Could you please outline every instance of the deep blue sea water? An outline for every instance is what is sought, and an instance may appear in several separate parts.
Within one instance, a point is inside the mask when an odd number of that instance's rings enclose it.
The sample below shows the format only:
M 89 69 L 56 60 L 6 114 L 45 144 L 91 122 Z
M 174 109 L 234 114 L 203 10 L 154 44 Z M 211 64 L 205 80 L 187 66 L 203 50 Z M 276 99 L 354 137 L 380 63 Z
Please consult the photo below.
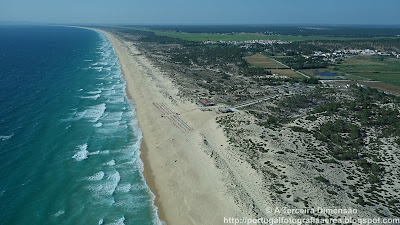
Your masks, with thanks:
M 142 135 L 135 116 L 134 104 L 127 99 L 125 93 L 125 82 L 121 74 L 119 62 L 109 41 L 103 34 L 90 30 L 66 27 L 26 26 L 0 26 L 0 224 L 42 225 L 47 224 L 138 224 L 142 225 L 158 223 L 157 209 L 153 203 L 154 196 L 147 186 L 142 175 L 142 163 L 139 157 L 139 148 Z

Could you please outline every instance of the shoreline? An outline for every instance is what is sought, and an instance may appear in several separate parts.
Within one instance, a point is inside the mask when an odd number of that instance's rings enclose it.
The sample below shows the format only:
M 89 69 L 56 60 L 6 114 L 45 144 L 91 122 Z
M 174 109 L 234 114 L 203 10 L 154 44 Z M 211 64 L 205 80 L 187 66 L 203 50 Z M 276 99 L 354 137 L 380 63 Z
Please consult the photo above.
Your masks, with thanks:
M 222 129 L 215 121 L 217 114 L 213 112 L 204 112 L 194 103 L 184 101 L 179 96 L 179 90 L 171 80 L 160 71 L 144 56 L 140 52 L 132 42 L 120 39 L 118 35 L 103 30 L 93 29 L 105 34 L 112 44 L 119 61 L 122 73 L 126 82 L 126 93 L 128 98 L 135 100 L 137 120 L 143 136 L 140 148 L 140 156 L 144 168 L 143 175 L 147 185 L 155 197 L 154 204 L 157 208 L 159 220 L 163 223 L 178 225 L 199 224 L 223 224 L 225 217 L 244 216 L 235 199 L 226 185 L 232 182 L 227 176 L 227 171 L 221 169 L 219 159 L 215 158 L 219 151 L 227 152 L 226 148 L 220 146 L 229 146 L 228 141 Z M 191 129 L 183 130 L 178 123 L 187 125 Z M 164 110 L 159 108 L 161 104 Z
M 154 175 L 152 170 L 149 166 L 148 152 L 148 148 L 146 143 L 144 133 L 141 141 L 139 150 L 140 152 L 140 158 L 143 164 L 143 172 L 142 174 L 144 178 L 146 184 L 154 196 L 154 204 L 157 209 L 157 215 L 159 220 L 162 224 L 166 224 L 165 215 L 164 211 L 159 201 L 159 194 L 155 185 L 155 180 Z M 120 60 L 120 57 L 116 49 L 111 37 L 109 33 L 102 30 L 96 29 L 92 29 L 99 32 L 100 32 L 106 36 L 109 40 L 112 45 L 113 45 L 115 53 L 118 58 L 119 64 L 120 62 L 122 76 L 124 77 L 127 86 L 125 88 L 126 97 L 131 100 L 135 101 L 128 89 L 128 82 Z M 138 122 L 141 123 L 137 115 L 137 117 Z M 142 129 L 140 125 L 139 123 L 139 128 Z
M 154 204 L 157 208 L 158 217 L 161 222 L 165 222 L 165 216 L 164 211 L 159 201 L 159 195 L 155 185 L 155 178 L 152 170 L 149 165 L 148 153 L 148 149 L 145 141 L 143 136 L 140 145 L 140 159 L 142 160 L 144 168 L 143 173 L 144 178 L 147 185 L 155 197 L 154 200 Z
M 158 218 L 157 219 L 164 225 L 166 224 L 165 214 L 160 202 L 159 197 L 160 196 L 157 189 L 155 185 L 155 180 L 153 172 L 150 166 L 149 167 L 148 148 L 145 139 L 144 133 L 140 143 L 140 149 L 139 147 L 140 155 L 140 159 L 143 164 L 143 172 L 142 174 L 144 178 L 146 184 L 154 196 L 154 200 L 153 201 L 154 205 L 157 209 L 157 214 Z M 99 32 L 105 35 L 112 45 L 119 62 L 122 76 L 124 77 L 126 83 L 125 92 L 127 99 L 135 101 L 132 95 L 129 91 L 128 86 L 128 80 L 123 68 L 120 58 L 120 53 L 117 51 L 115 43 L 113 41 L 114 39 L 109 32 L 94 28 L 75 26 L 65 26 L 68 27 L 73 27 L 78 28 L 87 29 Z M 137 118 L 139 124 L 139 128 L 143 131 L 140 125 L 140 122 L 136 107 L 135 109 Z

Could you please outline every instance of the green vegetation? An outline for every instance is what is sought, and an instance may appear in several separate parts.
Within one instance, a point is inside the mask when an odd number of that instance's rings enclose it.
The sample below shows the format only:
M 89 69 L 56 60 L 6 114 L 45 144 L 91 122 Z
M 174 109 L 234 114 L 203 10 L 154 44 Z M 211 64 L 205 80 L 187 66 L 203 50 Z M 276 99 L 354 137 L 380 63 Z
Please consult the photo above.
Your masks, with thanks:
M 299 132 L 308 133 L 310 132 L 306 129 L 302 127 L 295 126 L 291 126 L 293 127 L 289 127 L 295 132 Z
M 343 63 L 334 66 L 339 69 L 335 72 L 354 75 L 384 82 L 390 84 L 400 86 L 400 60 L 392 57 L 388 57 L 366 56 L 362 56 L 358 57 L 353 57 L 345 59 Z
M 304 36 L 274 35 L 268 35 L 256 33 L 228 33 L 224 34 L 210 33 L 191 33 L 183 32 L 167 31 L 163 31 L 152 29 L 136 27 L 130 27 L 127 29 L 132 29 L 151 32 L 159 36 L 164 36 L 174 38 L 178 38 L 183 40 L 192 41 L 237 41 L 260 40 L 279 40 L 295 42 L 302 41 L 338 41 L 359 40 L 363 38 L 357 37 L 335 37 L 313 36 Z M 386 37 L 384 37 L 374 37 L 378 39 Z
M 282 57 L 278 60 L 292 68 L 297 70 L 300 69 L 310 69 L 325 68 L 329 65 L 328 62 L 324 61 L 324 57 L 315 57 L 305 58 L 301 56 L 295 56 L 291 57 Z
M 329 184 L 329 180 L 328 180 L 325 178 L 321 176 L 317 176 L 319 177 L 315 177 L 314 179 L 319 181 L 325 184 Z
M 329 148 L 331 149 L 330 154 L 335 158 L 339 160 L 353 160 L 358 158 L 358 149 L 362 143 L 362 139 L 360 129 L 356 125 L 346 122 L 342 120 L 337 120 L 333 122 L 329 122 L 322 124 L 320 128 L 313 134 L 317 139 L 326 143 L 330 146 Z
M 269 75 L 276 74 L 283 76 L 292 77 L 296 78 L 297 77 L 304 77 L 298 73 L 290 68 L 276 61 L 270 57 L 268 57 L 260 53 L 251 56 L 247 56 L 243 58 L 249 64 L 249 68 L 263 68 L 267 70 Z M 254 51 L 259 50 L 256 48 L 254 48 Z
M 193 41 L 238 41 L 261 40 L 274 40 L 293 41 L 291 42 L 299 41 L 303 41 L 326 40 L 354 40 L 359 38 L 352 38 L 330 37 L 313 37 L 293 36 L 271 35 L 256 34 L 256 33 L 252 34 L 248 33 L 240 34 L 222 34 L 200 33 L 190 33 L 178 32 L 162 31 L 146 29 L 142 29 L 145 31 L 150 31 L 159 36 L 163 36 L 182 39 L 182 40 Z
M 327 190 L 328 193 L 332 195 L 337 195 L 338 193 L 332 190 Z
M 171 59 L 173 62 L 180 63 L 190 66 L 190 65 L 195 64 L 200 66 L 211 65 L 221 65 L 232 64 L 240 65 L 245 64 L 245 61 L 242 59 L 243 51 L 240 47 L 236 46 L 219 46 L 215 47 L 203 46 L 186 46 L 184 47 L 172 48 L 169 53 L 171 54 Z
M 251 66 L 252 67 L 257 67 L 269 69 L 273 69 L 286 68 L 286 67 L 272 59 L 259 53 L 256 54 L 251 56 L 248 56 L 244 57 L 244 61 L 245 59 Z

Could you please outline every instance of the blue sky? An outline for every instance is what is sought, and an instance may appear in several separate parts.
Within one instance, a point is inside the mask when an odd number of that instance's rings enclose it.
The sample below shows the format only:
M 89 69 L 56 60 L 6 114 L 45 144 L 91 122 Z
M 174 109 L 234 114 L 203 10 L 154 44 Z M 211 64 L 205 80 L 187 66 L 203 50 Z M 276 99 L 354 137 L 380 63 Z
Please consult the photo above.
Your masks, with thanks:
M 67 0 L 0 0 L 0 21 L 26 21 L 58 23 L 119 23 L 142 24 L 391 24 L 400 25 L 400 0 L 203 0 L 199 1 L 179 0 Z

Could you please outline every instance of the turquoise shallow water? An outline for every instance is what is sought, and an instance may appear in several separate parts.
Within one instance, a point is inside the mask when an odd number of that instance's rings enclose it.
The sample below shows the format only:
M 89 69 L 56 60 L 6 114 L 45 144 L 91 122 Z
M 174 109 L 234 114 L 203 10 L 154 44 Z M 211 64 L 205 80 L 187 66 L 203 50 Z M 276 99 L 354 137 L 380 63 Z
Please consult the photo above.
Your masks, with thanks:
M 153 203 L 154 197 L 147 186 L 142 175 L 142 163 L 139 157 L 139 148 L 142 135 L 135 117 L 134 102 L 129 102 L 125 94 L 125 82 L 121 74 L 119 62 L 109 41 L 103 34 L 94 31 L 76 28 L 60 27 L 6 26 L 0 28 L 0 216 L 0 224 L 152 224 L 158 224 L 157 210 Z

